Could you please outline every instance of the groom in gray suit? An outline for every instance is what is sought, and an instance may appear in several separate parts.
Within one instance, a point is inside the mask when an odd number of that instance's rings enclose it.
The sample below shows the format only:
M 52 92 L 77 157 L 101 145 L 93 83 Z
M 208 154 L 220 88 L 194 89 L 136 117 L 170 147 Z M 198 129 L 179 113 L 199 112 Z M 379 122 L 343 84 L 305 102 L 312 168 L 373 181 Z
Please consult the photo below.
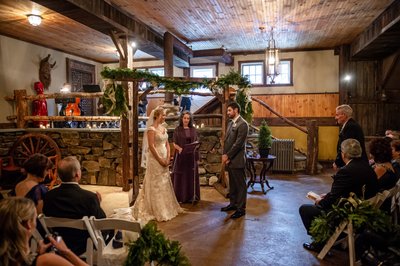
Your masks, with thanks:
M 246 161 L 245 154 L 245 144 L 249 129 L 247 123 L 240 115 L 240 106 L 235 102 L 231 102 L 227 108 L 227 116 L 231 119 L 228 125 L 224 143 L 224 148 L 222 158 L 222 163 L 224 163 L 229 174 L 229 193 L 230 203 L 228 206 L 221 208 L 221 211 L 227 211 L 236 210 L 231 216 L 231 218 L 235 219 L 245 215 L 247 191 L 245 169 Z

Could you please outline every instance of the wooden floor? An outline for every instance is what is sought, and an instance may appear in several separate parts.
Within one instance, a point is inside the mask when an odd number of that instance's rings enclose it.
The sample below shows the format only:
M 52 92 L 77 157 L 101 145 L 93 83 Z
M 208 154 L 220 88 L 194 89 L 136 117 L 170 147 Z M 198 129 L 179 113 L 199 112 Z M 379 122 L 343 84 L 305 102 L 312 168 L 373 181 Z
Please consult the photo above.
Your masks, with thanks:
M 197 205 L 183 204 L 186 212 L 170 221 L 158 223 L 158 227 L 172 240 L 178 240 L 182 244 L 183 250 L 193 265 L 284 265 L 348 265 L 347 253 L 343 251 L 333 251 L 331 256 L 321 261 L 316 258 L 316 254 L 303 249 L 302 243 L 310 240 L 304 228 L 297 210 L 302 203 L 311 203 L 305 196 L 307 192 L 311 190 L 321 194 L 330 190 L 332 170 L 326 170 L 318 176 L 296 175 L 270 175 L 270 185 L 275 188 L 268 191 L 266 195 L 262 194 L 259 184 L 254 185 L 254 191 L 249 187 L 247 206 L 247 216 L 235 220 L 229 219 L 229 213 L 221 212 L 220 208 L 228 205 L 228 200 L 222 197 L 213 187 L 201 187 L 201 200 Z M 112 209 L 120 207 L 126 207 L 128 201 L 127 194 L 118 188 L 112 187 L 84 186 L 88 189 L 100 191 L 103 195 L 102 205 L 108 215 L 112 213 Z

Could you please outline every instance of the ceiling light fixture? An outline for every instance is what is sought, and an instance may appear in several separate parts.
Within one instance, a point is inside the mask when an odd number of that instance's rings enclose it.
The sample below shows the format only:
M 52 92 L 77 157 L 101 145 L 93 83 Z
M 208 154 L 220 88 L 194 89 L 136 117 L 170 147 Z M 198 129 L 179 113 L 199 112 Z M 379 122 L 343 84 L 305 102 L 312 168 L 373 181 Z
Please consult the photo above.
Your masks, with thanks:
M 271 36 L 269 40 L 268 41 L 268 47 L 265 52 L 266 62 L 266 74 L 270 79 L 270 83 L 273 84 L 275 83 L 275 78 L 280 74 L 279 63 L 279 51 L 276 45 L 276 42 L 273 36 L 273 28 L 271 28 Z M 264 28 L 260 28 L 261 30 Z
M 27 16 L 29 23 L 33 26 L 39 26 L 41 24 L 42 18 L 40 15 L 34 14 L 28 14 Z

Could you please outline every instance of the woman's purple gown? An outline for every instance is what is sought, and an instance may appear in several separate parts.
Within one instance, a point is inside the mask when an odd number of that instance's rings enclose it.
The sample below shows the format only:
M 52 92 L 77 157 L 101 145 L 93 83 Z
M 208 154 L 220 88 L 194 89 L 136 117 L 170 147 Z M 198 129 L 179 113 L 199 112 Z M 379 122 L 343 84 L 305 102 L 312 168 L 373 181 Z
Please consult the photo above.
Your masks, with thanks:
M 200 200 L 200 193 L 198 168 L 198 164 L 199 156 L 198 151 L 190 153 L 185 152 L 185 145 L 192 143 L 198 140 L 197 133 L 194 127 L 185 129 L 181 126 L 178 126 L 174 132 L 173 139 L 174 143 L 178 145 L 184 149 L 180 155 L 176 150 L 174 158 L 173 174 L 173 182 L 175 194 L 177 198 L 178 202 L 191 202 Z

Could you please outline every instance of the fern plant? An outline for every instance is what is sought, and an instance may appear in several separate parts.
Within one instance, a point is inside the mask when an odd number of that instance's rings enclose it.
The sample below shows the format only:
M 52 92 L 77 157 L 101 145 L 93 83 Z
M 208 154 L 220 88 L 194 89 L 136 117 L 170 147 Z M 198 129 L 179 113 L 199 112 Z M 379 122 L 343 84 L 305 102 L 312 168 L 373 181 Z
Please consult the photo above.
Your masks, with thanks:
M 386 233 L 395 232 L 399 230 L 399 227 L 391 223 L 391 217 L 381 210 L 373 206 L 367 201 L 358 199 L 354 193 L 351 193 L 349 198 L 343 198 L 339 200 L 337 204 L 333 205 L 330 211 L 315 218 L 312 222 L 310 229 L 310 233 L 313 239 L 317 243 L 325 243 L 334 232 L 337 226 L 342 222 L 348 220 L 352 222 L 355 231 L 362 229 L 368 229 L 379 234 Z
M 155 222 L 150 222 L 142 228 L 140 237 L 136 241 L 128 243 L 129 251 L 127 258 L 124 264 L 126 266 L 138 265 L 143 266 L 147 262 L 153 262 L 157 265 L 183 266 L 190 265 L 188 258 L 182 253 L 180 243 L 177 241 L 171 241 L 165 238 L 164 234 L 158 230 Z

